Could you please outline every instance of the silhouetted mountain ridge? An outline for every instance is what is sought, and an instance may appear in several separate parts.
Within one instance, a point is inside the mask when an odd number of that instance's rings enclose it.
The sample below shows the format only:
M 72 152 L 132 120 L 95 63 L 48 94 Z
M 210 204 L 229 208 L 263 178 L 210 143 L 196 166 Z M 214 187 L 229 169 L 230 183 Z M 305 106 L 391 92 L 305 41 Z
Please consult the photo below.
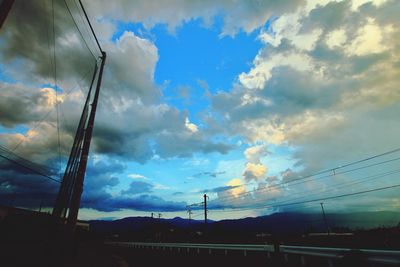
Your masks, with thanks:
M 224 231 L 269 232 L 311 232 L 326 231 L 326 226 L 321 213 L 283 212 L 285 213 L 275 213 L 270 215 L 231 220 L 209 221 L 208 228 L 212 229 L 224 232 Z M 93 231 L 112 233 L 150 231 L 157 229 L 166 229 L 179 228 L 183 229 L 190 228 L 195 230 L 203 228 L 204 220 L 191 220 L 178 217 L 170 219 L 162 219 L 147 217 L 127 217 L 125 218 L 112 221 L 95 220 L 90 222 L 90 226 Z M 377 212 L 336 213 L 326 214 L 328 224 L 330 228 L 367 229 L 379 227 L 389 227 L 398 225 L 400 221 L 400 212 L 381 211 Z

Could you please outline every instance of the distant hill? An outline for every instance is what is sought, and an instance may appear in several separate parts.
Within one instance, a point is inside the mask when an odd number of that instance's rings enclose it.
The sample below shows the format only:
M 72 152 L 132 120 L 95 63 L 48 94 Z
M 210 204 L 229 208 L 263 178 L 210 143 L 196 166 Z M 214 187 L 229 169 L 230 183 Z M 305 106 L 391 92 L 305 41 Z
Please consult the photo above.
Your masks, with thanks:
M 89 221 L 91 230 L 96 232 L 115 233 L 135 232 L 146 231 L 150 231 L 156 228 L 159 229 L 164 229 L 173 227 L 184 228 L 193 227 L 197 227 L 201 225 L 202 221 L 191 220 L 185 219 L 178 217 L 171 219 L 160 219 L 148 217 L 128 217 L 112 221 L 98 220 Z
M 326 230 L 326 226 L 321 214 L 315 213 L 292 213 L 279 213 L 253 218 L 247 218 L 235 220 L 223 220 L 215 223 L 215 227 L 225 230 L 236 231 L 246 230 L 245 229 L 257 232 L 318 232 Z M 400 212 L 391 212 L 381 211 L 379 212 L 368 212 L 346 213 L 326 214 L 328 226 L 331 228 L 368 229 L 379 227 L 389 227 L 398 225 L 400 221 Z
M 224 232 L 254 232 L 277 233 L 283 232 L 287 233 L 294 232 L 318 232 L 325 231 L 326 227 L 321 214 L 317 213 L 277 213 L 265 216 L 232 220 L 209 221 L 209 230 Z M 193 230 L 202 229 L 203 225 L 203 220 L 189 220 L 178 217 L 171 219 L 159 219 L 147 217 L 128 217 L 126 218 L 111 221 L 95 220 L 90 222 L 91 229 L 96 232 L 111 233 L 144 232 L 163 229 L 166 230 L 174 228 L 184 230 L 189 228 Z M 400 221 L 400 212 L 395 212 L 381 211 L 379 212 L 336 213 L 334 214 L 327 214 L 327 221 L 330 228 L 368 229 L 380 227 L 390 227 L 398 225 Z

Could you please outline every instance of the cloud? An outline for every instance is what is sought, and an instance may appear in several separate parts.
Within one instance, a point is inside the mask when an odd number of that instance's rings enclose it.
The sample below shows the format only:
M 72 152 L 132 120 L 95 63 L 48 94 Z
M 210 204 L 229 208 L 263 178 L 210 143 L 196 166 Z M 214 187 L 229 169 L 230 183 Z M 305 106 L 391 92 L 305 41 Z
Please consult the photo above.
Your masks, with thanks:
M 130 178 L 135 179 L 142 179 L 147 180 L 149 179 L 145 176 L 140 174 L 131 173 L 133 174 L 130 174 L 126 175 Z
M 145 194 L 141 194 L 141 195 L 129 197 L 123 196 L 112 197 L 109 195 L 98 195 L 95 201 L 90 202 L 85 199 L 83 200 L 82 205 L 83 208 L 92 208 L 101 211 L 109 212 L 127 209 L 139 211 L 184 211 L 186 206 L 186 202 L 180 202 L 168 201 L 154 195 Z
M 213 172 L 205 171 L 207 172 L 202 172 L 194 174 L 193 177 L 206 176 L 214 177 L 214 178 L 218 176 L 219 175 L 225 174 L 226 173 L 225 171 L 221 171 Z
M 54 79 L 54 63 L 53 52 L 56 48 L 57 77 L 60 85 L 68 85 L 76 77 L 81 77 L 82 74 L 93 68 L 95 60 L 86 46 L 84 41 L 76 29 L 73 21 L 67 8 L 67 4 L 62 1 L 54 1 L 54 30 L 55 36 L 53 35 L 52 10 L 36 2 L 22 3 L 15 3 L 4 25 L 1 37 L 0 54 L 3 63 L 19 67 L 6 70 L 14 75 L 13 76 L 26 82 L 33 83 L 33 82 L 44 83 Z M 68 6 L 74 16 L 79 16 L 76 10 Z M 21 70 L 27 70 L 22 73 Z
M 248 162 L 246 163 L 245 168 L 243 172 L 243 176 L 246 182 L 248 183 L 253 180 L 257 182 L 265 178 L 265 176 L 267 173 L 268 169 L 261 161 L 262 157 L 264 157 L 269 154 L 268 153 L 267 146 L 265 144 L 259 145 L 258 145 L 250 147 L 245 150 L 244 154 Z
M 247 148 L 244 153 L 246 158 L 248 162 L 253 163 L 255 164 L 260 163 L 261 158 L 269 154 L 268 153 L 267 147 L 264 143 L 264 145 L 258 145 L 251 147 Z
M 139 180 L 132 181 L 127 189 L 119 190 L 119 180 L 118 176 L 125 171 L 126 166 L 116 159 L 112 159 L 104 155 L 102 158 L 96 160 L 96 162 L 92 160 L 89 162 L 88 169 L 85 180 L 84 190 L 81 203 L 81 208 L 91 208 L 100 211 L 116 211 L 126 209 L 133 209 L 139 211 L 179 211 L 185 209 L 185 202 L 180 202 L 168 201 L 151 194 L 152 190 L 157 188 L 157 186 L 147 182 Z
M 32 209 L 39 209 L 40 206 L 48 208 L 53 206 L 59 185 L 57 181 L 61 179 L 57 170 L 49 168 L 47 166 L 29 161 L 20 157 L 11 151 L 0 147 L 0 201 L 3 205 L 14 206 Z
M 336 2 L 270 1 L 238 3 L 234 1 L 174 1 L 166 3 L 148 1 L 122 2 L 123 6 L 103 1 L 95 4 L 88 2 L 90 13 L 99 15 L 94 21 L 96 29 L 109 36 L 101 36 L 102 44 L 108 54 L 93 141 L 93 152 L 106 158 L 115 157 L 115 161 L 107 164 L 101 160 L 89 166 L 83 206 L 103 210 L 116 210 L 126 208 L 142 210 L 163 209 L 179 210 L 182 203 L 170 202 L 149 194 L 150 186 L 141 184 L 128 189 L 133 192 L 141 186 L 144 193 L 114 195 L 124 163 L 131 160 L 144 163 L 155 157 L 163 158 L 192 157 L 200 153 L 228 153 L 233 147 L 225 140 L 239 136 L 249 147 L 245 152 L 246 161 L 241 178 L 261 190 L 248 194 L 240 179 L 233 180 L 218 192 L 218 196 L 231 198 L 222 202 L 225 206 L 248 205 L 257 201 L 272 200 L 279 196 L 287 197 L 308 190 L 325 189 L 336 182 L 307 183 L 303 186 L 274 189 L 273 185 L 310 172 L 393 148 L 397 144 L 400 128 L 397 122 L 400 96 L 400 40 L 398 15 L 400 4 L 395 1 L 370 1 Z M 149 29 L 160 23 L 166 23 L 171 32 L 184 23 L 201 17 L 208 28 L 216 15 L 223 19 L 221 36 L 234 35 L 240 31 L 251 32 L 261 27 L 259 38 L 264 44 L 247 71 L 239 74 L 231 90 L 211 95 L 208 84 L 200 82 L 212 104 L 200 123 L 190 121 L 191 114 L 164 103 L 162 92 L 153 79 L 159 56 L 154 40 L 145 39 L 127 30 L 114 43 L 110 38 L 117 20 L 141 22 Z M 40 3 L 18 4 L 11 14 L 0 40 L 1 70 L 8 82 L 1 81 L 0 124 L 12 131 L 0 135 L 0 143 L 10 148 L 22 141 L 17 152 L 36 162 L 57 166 L 58 143 L 56 129 L 53 50 L 51 27 L 42 27 L 51 17 L 48 9 L 45 15 Z M 63 122 L 60 127 L 62 156 L 65 161 L 74 135 L 74 126 L 79 118 L 84 92 L 73 86 L 83 77 L 79 85 L 86 91 L 94 61 L 74 25 L 63 2 L 56 2 L 56 43 L 58 74 L 58 98 Z M 296 168 L 271 177 L 261 158 L 270 155 L 267 149 L 272 144 L 277 148 L 293 148 L 293 157 L 297 162 Z M 2 182 L 7 190 L 31 186 L 30 176 L 9 167 L 5 171 Z M 17 133 L 13 132 L 17 127 L 27 128 Z M 10 181 L 13 174 L 21 178 Z M 269 18 L 269 27 L 264 25 Z M 205 171 L 203 175 L 214 175 Z
M 264 178 L 265 174 L 267 173 L 267 169 L 263 164 L 259 163 L 260 164 L 250 163 L 250 162 L 246 164 L 245 169 L 243 173 L 244 179 L 245 177 L 246 182 L 251 182 L 249 181 L 254 180 L 256 181 L 260 179 Z
M 383 74 L 391 67 L 390 73 L 394 73 L 399 70 L 393 65 L 393 61 L 385 57 L 383 50 L 375 51 L 368 45 L 360 41 L 357 49 L 368 51 L 368 55 L 350 55 L 346 53 L 346 49 L 350 49 L 352 44 L 348 43 L 347 39 L 342 39 L 344 48 L 337 44 L 321 49 L 325 36 L 330 36 L 339 30 L 349 36 L 354 36 L 353 41 L 364 34 L 366 26 L 361 25 L 366 20 L 357 13 L 352 17 L 346 15 L 334 29 L 328 27 L 329 23 L 321 24 L 316 22 L 328 19 L 322 14 L 325 9 L 329 10 L 335 15 L 336 4 L 332 3 L 324 6 L 318 6 L 309 13 L 289 15 L 285 18 L 280 18 L 272 24 L 272 29 L 276 31 L 276 37 L 281 32 L 281 41 L 275 48 L 268 46 L 262 48 L 254 61 L 254 65 L 250 71 L 240 75 L 240 84 L 233 88 L 231 92 L 219 93 L 213 97 L 213 108 L 224 116 L 228 128 L 233 133 L 239 133 L 248 138 L 251 142 L 264 141 L 268 143 L 281 144 L 288 142 L 293 145 L 300 145 L 302 139 L 314 137 L 318 132 L 327 134 L 348 125 L 351 114 L 359 113 L 354 106 L 343 106 L 343 102 L 352 101 L 363 98 L 363 103 L 357 102 L 358 107 L 378 104 L 377 108 L 382 110 L 390 107 L 380 105 L 376 100 L 383 96 L 386 100 L 388 90 L 394 95 L 397 87 L 391 86 L 385 90 L 379 90 L 374 86 L 379 83 L 383 85 L 383 80 L 390 81 L 390 85 L 399 82 L 395 76 Z M 285 31 L 291 32 L 295 23 L 297 29 L 305 34 L 314 31 L 315 26 L 323 31 L 315 41 L 315 47 L 309 51 L 294 46 L 295 37 Z M 394 33 L 391 28 L 385 36 L 388 41 L 387 46 L 394 54 L 398 54 L 399 50 L 395 48 Z M 366 100 L 368 94 L 376 96 L 374 104 Z M 391 23 L 379 25 L 383 32 Z M 289 21 L 289 16 L 296 16 L 294 24 Z M 374 18 L 373 23 L 377 23 L 380 18 Z M 337 53 L 337 58 L 327 55 Z M 314 27 L 304 27 L 308 24 Z M 376 16 L 380 13 L 375 10 Z M 332 131 L 326 131 L 327 127 Z
M 255 148 L 244 153 L 247 160 L 243 174 L 247 182 L 257 182 L 257 188 L 263 189 L 236 197 L 230 195 L 232 202 L 221 200 L 225 207 L 234 206 L 255 205 L 260 201 L 280 197 L 281 201 L 290 200 L 292 195 L 299 195 L 313 191 L 321 194 L 345 181 L 338 179 L 309 182 L 299 185 L 289 184 L 283 187 L 274 188 L 274 184 L 287 181 L 327 168 L 389 150 L 398 145 L 395 136 L 400 134 L 399 124 L 393 118 L 397 115 L 399 108 L 400 65 L 397 58 L 400 54 L 399 30 L 392 27 L 399 24 L 398 19 L 391 16 L 393 10 L 398 10 L 399 4 L 392 1 L 378 4 L 367 3 L 354 10 L 350 9 L 347 1 L 325 3 L 282 15 L 271 23 L 270 29 L 262 31 L 259 37 L 265 44 L 256 57 L 250 70 L 239 75 L 238 81 L 229 92 L 219 92 L 211 97 L 213 111 L 218 115 L 226 135 L 244 137 L 243 141 L 253 146 L 260 143 L 277 147 L 294 149 L 293 158 L 297 163 L 294 168 L 273 177 L 267 176 L 267 169 L 259 159 Z M 353 175 L 342 179 L 352 180 Z M 299 43 L 299 36 L 304 39 Z
M 227 184 L 227 186 L 231 187 L 233 189 L 227 190 L 229 191 L 224 191 L 220 190 L 219 192 L 225 192 L 224 194 L 232 195 L 232 196 L 236 197 L 242 194 L 246 191 L 246 189 L 241 180 L 237 178 L 230 180 Z
M 63 160 L 68 156 L 80 114 L 94 62 L 72 20 L 63 2 L 56 3 L 55 8 L 58 18 L 55 26 L 56 36 L 56 46 L 59 111 L 56 113 L 55 101 L 51 102 L 51 97 L 55 98 L 54 89 L 41 87 L 44 83 L 54 87 L 53 37 L 46 34 L 52 29 L 43 29 L 42 25 L 48 25 L 51 17 L 39 4 L 32 3 L 26 6 L 16 5 L 7 22 L 6 32 L 2 35 L 1 52 L 7 71 L 7 77 L 19 82 L 10 84 L 2 83 L 2 97 L 0 123 L 7 127 L 16 127 L 22 125 L 29 128 L 35 128 L 36 138 L 14 134 L 2 135 L 1 142 L 7 145 L 18 143 L 21 138 L 25 140 L 19 148 L 22 154 L 37 151 L 34 155 L 38 161 L 56 156 L 51 151 L 57 151 L 58 141 L 54 134 L 59 125 L 60 130 Z M 154 80 L 155 67 L 159 57 L 157 48 L 152 41 L 137 36 L 132 32 L 126 31 L 114 42 L 103 39 L 102 48 L 107 51 L 107 59 L 92 143 L 95 153 L 120 157 L 144 163 L 155 156 L 168 158 L 177 157 L 189 157 L 198 152 L 205 153 L 227 153 L 231 148 L 228 144 L 214 141 L 212 136 L 190 121 L 188 112 L 177 109 L 162 102 L 162 94 L 159 87 Z M 20 47 L 29 42 L 34 53 L 26 53 L 27 47 Z M 46 152 L 37 148 L 41 146 L 48 148 Z M 89 47 L 93 51 L 91 40 L 87 40 Z M 28 18 L 22 21 L 17 20 L 20 16 Z M 43 21 L 34 18 L 39 17 L 43 17 Z M 25 42 L 19 42 L 23 36 Z
M 206 26 L 212 25 L 215 16 L 220 15 L 223 19 L 223 23 L 221 35 L 234 35 L 241 30 L 243 30 L 248 33 L 264 25 L 267 20 L 272 16 L 279 16 L 286 12 L 294 11 L 305 2 L 299 0 L 293 1 L 249 1 L 238 3 L 234 1 L 192 1 L 176 0 L 166 2 L 152 1 L 121 1 L 112 4 L 107 1 L 99 1 L 95 4 L 87 1 L 88 10 L 92 10 L 92 14 L 102 14 L 97 16 L 99 17 L 136 22 L 142 22 L 147 29 L 151 28 L 158 24 L 166 24 L 171 32 L 184 23 L 193 19 L 202 18 Z
M 210 193 L 208 192 L 214 193 L 218 193 L 220 192 L 232 190 L 236 188 L 242 187 L 242 185 L 240 184 L 236 185 L 230 185 L 222 186 L 211 189 L 204 190 L 201 192 Z
M 134 181 L 132 182 L 131 182 L 129 187 L 127 190 L 123 190 L 121 193 L 121 194 L 126 195 L 133 195 L 137 194 L 150 193 L 154 187 L 152 184 L 146 182 L 140 181 Z

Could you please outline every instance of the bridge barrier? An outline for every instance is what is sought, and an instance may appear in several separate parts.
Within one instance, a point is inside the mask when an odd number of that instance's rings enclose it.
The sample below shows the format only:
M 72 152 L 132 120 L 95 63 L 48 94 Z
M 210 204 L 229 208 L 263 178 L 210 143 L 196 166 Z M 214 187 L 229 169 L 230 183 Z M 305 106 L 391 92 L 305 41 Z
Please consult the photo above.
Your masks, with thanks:
M 137 249 L 168 250 L 173 251 L 175 248 L 178 253 L 185 252 L 194 251 L 198 254 L 202 252 L 208 254 L 212 254 L 214 250 L 222 250 L 226 256 L 229 251 L 243 251 L 243 256 L 246 256 L 248 251 L 258 252 L 266 254 L 267 258 L 280 258 L 283 265 L 288 264 L 300 264 L 300 266 L 309 266 L 309 262 L 313 262 L 315 266 L 315 261 L 319 259 L 319 266 L 327 266 L 331 267 L 336 266 L 354 266 L 362 263 L 366 266 L 400 266 L 400 251 L 396 250 L 383 250 L 361 249 L 321 247 L 295 246 L 281 245 L 277 246 L 271 245 L 233 244 L 214 244 L 210 243 L 206 244 L 182 243 L 158 243 L 136 242 L 121 242 L 107 241 L 106 245 Z

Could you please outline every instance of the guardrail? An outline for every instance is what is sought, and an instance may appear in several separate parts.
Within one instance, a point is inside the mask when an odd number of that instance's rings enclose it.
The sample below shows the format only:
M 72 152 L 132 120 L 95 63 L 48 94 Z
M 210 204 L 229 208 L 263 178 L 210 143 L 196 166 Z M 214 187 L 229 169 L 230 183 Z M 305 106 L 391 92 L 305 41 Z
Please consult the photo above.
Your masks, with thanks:
M 196 250 L 199 255 L 200 250 L 208 250 L 208 253 L 211 254 L 213 250 L 224 250 L 226 255 L 229 250 L 236 250 L 243 251 L 243 253 L 246 257 L 247 251 L 261 251 L 265 252 L 270 253 L 275 251 L 273 245 L 258 245 L 236 244 L 204 244 L 182 243 L 158 243 L 136 242 L 107 242 L 104 244 L 110 245 L 114 245 L 123 247 L 140 248 L 149 248 L 153 249 L 156 248 L 160 248 L 164 250 L 168 248 L 169 249 L 175 248 L 179 249 L 185 249 L 190 252 L 190 248 Z
M 154 249 L 171 250 L 175 249 L 179 252 L 195 250 L 199 255 L 201 251 L 208 250 L 208 254 L 212 254 L 212 250 L 223 250 L 227 256 L 228 251 L 243 251 L 243 255 L 246 256 L 248 251 L 266 253 L 268 259 L 275 258 L 280 258 L 283 264 L 295 261 L 306 267 L 308 262 L 317 259 L 324 261 L 327 266 L 335 266 L 338 264 L 342 266 L 344 261 L 368 263 L 368 266 L 400 266 L 400 251 L 390 250 L 353 249 L 347 248 L 314 247 L 302 246 L 297 246 L 279 245 L 281 246 L 267 245 L 237 244 L 216 244 L 170 243 L 125 242 L 111 242 L 104 242 L 108 245 L 138 249 Z M 320 266 L 326 265 L 322 263 Z

